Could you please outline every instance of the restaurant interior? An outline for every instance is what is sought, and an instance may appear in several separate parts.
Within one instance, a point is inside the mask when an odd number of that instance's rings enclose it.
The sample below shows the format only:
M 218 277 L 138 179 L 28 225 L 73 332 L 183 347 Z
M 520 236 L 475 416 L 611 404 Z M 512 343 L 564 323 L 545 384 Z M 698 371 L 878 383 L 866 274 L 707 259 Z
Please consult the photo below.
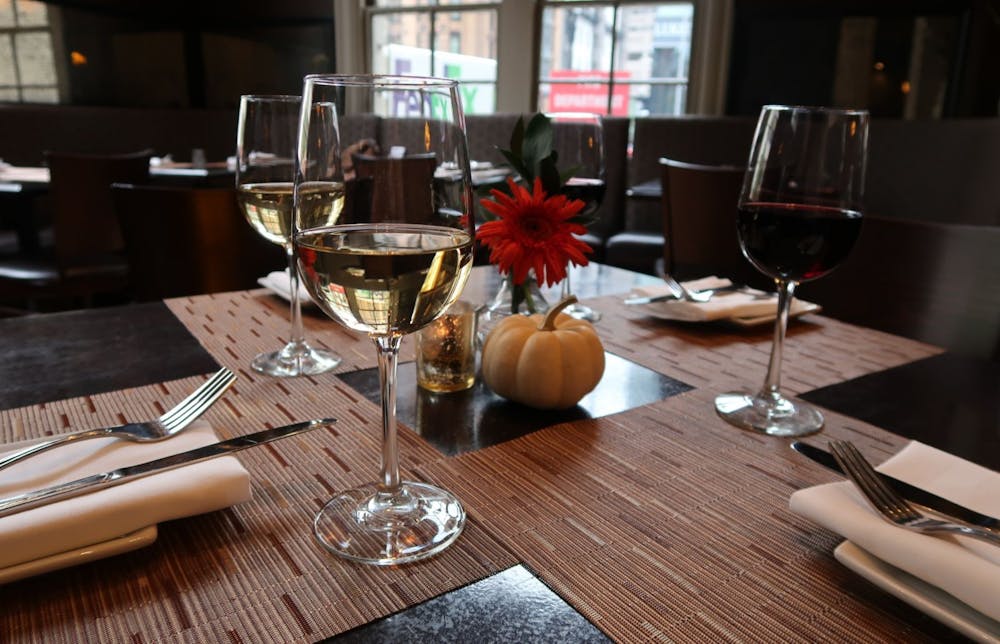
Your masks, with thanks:
M 216 389 L 167 442 L 119 447 L 74 439 L 17 467 L 0 460 L 0 548 L 1 641 L 556 641 L 1000 641 L 1000 535 L 1000 411 L 1000 10 L 993 0 L 693 0 L 686 2 L 550 0 L 320 0 L 270 1 L 0 0 L 0 356 L 0 452 L 94 427 L 169 417 L 177 400 L 206 381 Z M 567 405 L 537 403 L 560 359 L 566 373 L 587 371 L 586 356 L 549 353 L 518 375 L 532 392 L 511 388 L 491 367 L 514 369 L 517 357 L 487 355 L 490 337 L 527 301 L 497 248 L 478 240 L 462 300 L 475 307 L 474 373 L 458 392 L 433 391 L 421 379 L 423 330 L 394 332 L 393 348 L 370 326 L 347 324 L 290 238 L 269 238 L 247 212 L 242 196 L 247 95 L 302 95 L 306 75 L 384 73 L 375 50 L 399 35 L 379 32 L 395 15 L 460 24 L 475 12 L 490 14 L 491 77 L 461 80 L 493 97 L 488 107 L 467 105 L 461 119 L 468 194 L 478 205 L 474 225 L 490 240 L 520 126 L 547 111 L 560 86 L 600 95 L 601 195 L 585 228 L 573 231 L 589 250 L 561 282 L 532 264 L 543 313 L 562 306 L 598 337 L 597 377 Z M 861 231 L 836 269 L 792 282 L 761 267 L 737 223 L 761 143 L 765 104 L 864 111 L 865 147 L 856 192 Z M 847 469 L 837 441 L 853 441 L 896 485 L 920 488 L 907 499 L 984 531 L 993 543 L 911 533 L 878 520 L 851 485 L 789 448 L 794 430 L 771 431 L 733 420 L 719 395 L 761 383 L 823 413 L 803 442 L 835 451 L 827 467 Z M 577 80 L 558 74 L 559 15 L 598 15 L 626 34 L 625 11 L 691 9 L 684 72 L 650 75 L 675 101 L 669 110 L 638 102 L 618 109 L 614 97 L 644 87 L 634 71 Z M 328 499 L 382 469 L 376 495 L 399 486 L 399 475 L 444 486 L 460 498 L 458 528 L 413 562 L 348 555 L 323 523 Z M 299 437 L 104 490 L 8 515 L 7 502 L 24 492 L 311 418 Z M 348 156 L 359 178 L 379 182 L 378 154 L 400 148 L 393 114 L 343 113 L 337 136 L 360 147 Z M 373 205 L 442 181 L 437 162 L 403 170 L 399 157 L 388 182 L 364 197 Z M 306 345 L 322 367 L 270 373 L 261 361 Z M 427 36 L 434 52 L 464 37 L 455 26 Z M 684 286 L 720 303 L 733 288 L 731 308 L 690 300 Z M 43 53 L 28 51 L 39 32 L 52 40 Z M 33 79 L 21 61 L 54 69 Z M 574 130 L 554 119 L 554 142 Z

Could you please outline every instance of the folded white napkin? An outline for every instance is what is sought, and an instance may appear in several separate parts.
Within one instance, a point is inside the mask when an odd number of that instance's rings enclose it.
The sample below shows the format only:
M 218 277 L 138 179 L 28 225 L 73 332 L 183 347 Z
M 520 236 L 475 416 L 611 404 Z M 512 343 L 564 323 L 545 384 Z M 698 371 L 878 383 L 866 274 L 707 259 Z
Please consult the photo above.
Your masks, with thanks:
M 777 312 L 777 295 L 764 296 L 764 292 L 747 288 L 739 291 L 717 293 L 706 303 L 691 302 L 680 300 L 669 300 L 643 305 L 649 310 L 659 316 L 680 321 L 702 322 L 725 319 L 739 319 L 756 318 L 773 319 Z M 730 280 L 713 276 L 684 282 L 685 287 L 693 291 L 730 286 Z M 666 285 L 636 287 L 634 291 L 637 295 L 654 297 L 673 293 Z M 793 298 L 789 315 L 796 315 L 816 309 L 816 305 Z
M 260 285 L 282 298 L 286 300 L 290 300 L 290 278 L 288 268 L 283 271 L 275 271 L 257 280 Z M 299 287 L 299 299 L 303 305 L 312 303 L 311 296 L 300 280 Z
M 966 538 L 922 535 L 893 525 L 880 518 L 851 483 L 844 481 L 800 490 L 791 496 L 790 509 L 840 534 L 856 545 L 889 564 L 941 589 L 983 614 L 1000 620 L 1000 547 Z M 915 441 L 876 469 L 982 513 L 1000 517 L 1000 474 Z
M 109 540 L 159 522 L 213 511 L 248 500 L 251 496 L 249 474 L 235 457 L 227 456 L 150 476 L 107 489 L 28 510 L 0 518 L 0 567 L 6 567 Z M 0 497 L 4 498 L 128 465 L 141 463 L 216 442 L 218 438 L 209 424 L 198 420 L 183 432 L 167 440 L 153 443 L 136 443 L 114 438 L 92 439 L 60 446 L 0 471 Z

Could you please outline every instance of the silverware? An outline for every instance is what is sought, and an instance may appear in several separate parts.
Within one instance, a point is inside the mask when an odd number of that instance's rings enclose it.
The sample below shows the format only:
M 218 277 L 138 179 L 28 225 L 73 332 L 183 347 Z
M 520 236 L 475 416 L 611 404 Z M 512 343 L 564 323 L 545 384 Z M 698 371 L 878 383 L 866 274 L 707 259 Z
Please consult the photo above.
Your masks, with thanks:
M 25 493 L 0 500 L 0 517 L 18 513 L 25 510 L 116 486 L 137 479 L 232 453 L 269 442 L 309 431 L 337 422 L 332 417 L 301 422 L 233 438 L 143 463 L 124 467 L 35 491 Z
M 692 292 L 679 282 L 667 273 L 663 273 L 662 277 L 667 286 L 677 299 L 698 303 L 705 303 L 711 299 L 712 293 L 707 293 L 702 291 L 698 292 Z
M 1000 535 L 991 531 L 980 527 L 931 518 L 919 512 L 882 480 L 872 466 L 851 442 L 834 440 L 829 445 L 835 458 L 847 475 L 881 517 L 893 524 L 913 531 L 929 534 L 959 534 L 991 543 L 1000 546 Z
M 1000 520 L 965 507 L 925 490 L 880 472 L 877 475 L 897 492 L 906 499 L 936 513 L 953 517 L 960 521 L 985 528 L 996 530 L 1000 529 Z M 844 472 L 832 454 L 818 447 L 799 441 L 795 441 L 790 445 L 794 450 L 829 469 L 843 475 Z
M 729 285 L 716 288 L 704 289 L 697 291 L 691 291 L 687 289 L 689 293 L 697 298 L 705 298 L 694 300 L 698 302 L 707 302 L 716 294 L 732 292 L 739 292 L 748 289 L 744 284 L 731 284 Z M 649 304 L 664 301 L 686 299 L 675 295 L 672 291 L 671 293 L 654 296 L 649 296 L 628 298 L 624 300 L 624 304 L 629 305 Z M 773 294 L 765 293 L 755 294 L 755 298 L 770 298 Z
M 29 446 L 0 458 L 0 470 L 37 454 L 67 443 L 94 438 L 110 436 L 136 442 L 153 442 L 163 440 L 175 435 L 184 429 L 197 418 L 221 396 L 236 379 L 235 373 L 224 367 L 181 402 L 155 420 L 112 427 L 87 430 L 69 434 Z

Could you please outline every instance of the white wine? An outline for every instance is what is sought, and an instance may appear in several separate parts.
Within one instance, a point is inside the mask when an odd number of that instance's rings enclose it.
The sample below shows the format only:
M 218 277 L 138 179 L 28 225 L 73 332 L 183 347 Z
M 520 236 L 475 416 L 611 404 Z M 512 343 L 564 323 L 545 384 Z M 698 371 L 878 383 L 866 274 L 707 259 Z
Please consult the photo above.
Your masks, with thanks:
M 293 203 L 293 185 L 290 181 L 246 184 L 239 186 L 237 196 L 238 202 L 247 220 L 258 233 L 271 242 L 283 245 L 289 243 L 292 227 Z M 300 188 L 302 202 L 299 225 L 309 227 L 335 224 L 343 208 L 344 196 L 343 184 L 335 182 L 306 182 Z
M 400 224 L 357 224 L 302 232 L 297 235 L 299 270 L 312 297 L 326 313 L 349 328 L 375 335 L 393 335 L 410 333 L 428 324 L 458 298 L 470 273 L 472 265 L 472 238 L 466 231 L 447 227 Z

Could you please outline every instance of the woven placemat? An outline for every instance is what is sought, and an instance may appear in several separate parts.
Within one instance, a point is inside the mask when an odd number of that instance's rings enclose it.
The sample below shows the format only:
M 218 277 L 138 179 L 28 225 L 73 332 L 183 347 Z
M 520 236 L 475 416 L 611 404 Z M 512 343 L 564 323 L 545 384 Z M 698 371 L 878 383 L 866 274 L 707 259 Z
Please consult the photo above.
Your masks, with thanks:
M 254 354 L 278 347 L 288 335 L 285 304 L 259 291 L 170 300 L 168 306 L 219 362 L 240 372 L 240 381 L 206 416 L 223 437 L 301 419 L 331 415 L 341 420 L 334 428 L 243 453 L 240 458 L 252 475 L 254 499 L 229 510 L 164 524 L 154 546 L 126 555 L 0 587 L 0 631 L 11 641 L 158 641 L 313 642 L 389 615 L 522 562 L 612 640 L 745 641 L 889 640 L 936 641 L 951 632 L 859 579 L 835 562 L 831 552 L 840 539 L 786 510 L 788 496 L 795 490 L 833 477 L 791 451 L 786 441 L 733 429 L 715 416 L 711 401 L 717 392 L 762 381 L 770 345 L 769 331 L 733 331 L 664 324 L 621 306 L 618 296 L 587 301 L 605 314 L 597 327 L 609 351 L 695 386 L 695 390 L 618 414 L 558 425 L 482 450 L 447 458 L 409 429 L 400 433 L 403 477 L 432 481 L 456 492 L 466 505 L 470 523 L 460 539 L 440 556 L 414 565 L 383 569 L 349 564 L 326 553 L 311 536 L 311 518 L 333 491 L 373 479 L 378 470 L 379 408 L 329 374 L 286 381 L 260 377 L 246 367 Z M 784 383 L 790 393 L 805 391 L 935 354 L 934 347 L 813 316 L 796 323 L 789 332 Z M 201 379 L 189 379 L 0 413 L 4 440 L 18 433 L 34 435 L 64 415 L 72 425 L 143 414 Z M 372 343 L 317 316 L 306 316 L 307 338 L 344 356 L 341 373 L 375 366 Z M 874 458 L 894 452 L 904 440 L 858 420 L 830 413 L 825 436 L 852 439 Z

